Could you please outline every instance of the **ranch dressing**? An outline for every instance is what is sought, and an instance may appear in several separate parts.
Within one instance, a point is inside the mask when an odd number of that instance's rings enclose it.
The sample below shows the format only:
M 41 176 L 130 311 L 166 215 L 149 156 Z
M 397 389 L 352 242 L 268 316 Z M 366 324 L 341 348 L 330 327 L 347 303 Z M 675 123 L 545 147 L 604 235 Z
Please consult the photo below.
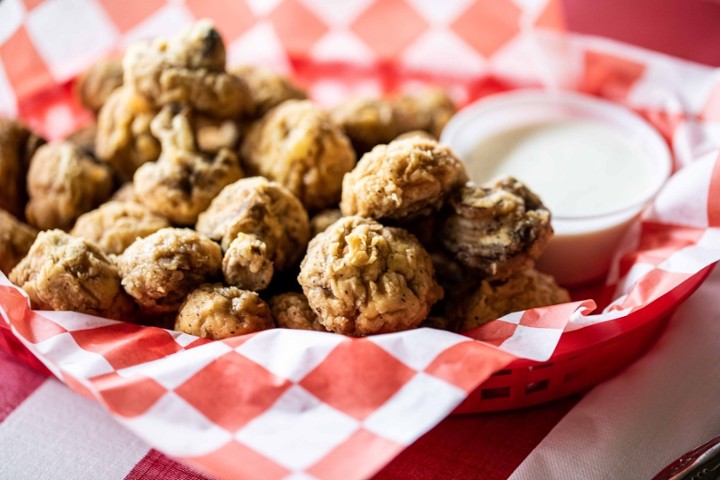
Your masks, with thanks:
M 532 124 L 505 130 L 490 136 L 479 142 L 467 159 L 469 174 L 475 182 L 484 183 L 502 175 L 512 175 L 525 183 L 538 194 L 555 217 L 571 217 L 596 215 L 618 210 L 642 201 L 646 198 L 648 188 L 652 188 L 653 162 L 638 144 L 621 131 L 598 121 L 582 119 L 573 119 Z
M 520 90 L 487 97 L 467 106 L 452 118 L 443 131 L 441 141 L 449 145 L 465 162 L 471 179 L 480 185 L 503 175 L 513 175 L 537 193 L 552 213 L 553 236 L 535 265 L 539 270 L 553 274 L 561 285 L 570 286 L 596 281 L 607 274 L 614 254 L 629 228 L 669 176 L 671 169 L 671 156 L 664 139 L 640 117 L 622 107 L 603 100 L 575 93 Z

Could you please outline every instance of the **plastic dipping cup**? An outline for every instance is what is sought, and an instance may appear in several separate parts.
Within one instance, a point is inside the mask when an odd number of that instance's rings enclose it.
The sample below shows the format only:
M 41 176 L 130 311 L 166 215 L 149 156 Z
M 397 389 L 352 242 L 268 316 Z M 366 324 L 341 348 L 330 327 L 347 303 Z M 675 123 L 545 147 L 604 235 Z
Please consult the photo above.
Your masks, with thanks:
M 623 234 L 665 182 L 671 171 L 670 153 L 663 138 L 641 118 L 625 108 L 589 96 L 563 92 L 515 91 L 486 98 L 466 107 L 449 122 L 442 134 L 441 141 L 449 145 L 465 162 L 472 180 L 481 184 L 503 175 L 514 175 L 538 194 L 552 213 L 552 223 L 555 233 L 537 264 L 540 270 L 553 274 L 559 283 L 568 287 L 596 281 L 606 274 L 616 248 Z

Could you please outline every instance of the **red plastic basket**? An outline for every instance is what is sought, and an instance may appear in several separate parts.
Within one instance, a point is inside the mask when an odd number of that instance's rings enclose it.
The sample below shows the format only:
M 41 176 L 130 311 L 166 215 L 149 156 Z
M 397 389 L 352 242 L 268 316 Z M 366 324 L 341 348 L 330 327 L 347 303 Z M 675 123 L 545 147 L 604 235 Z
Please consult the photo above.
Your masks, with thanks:
M 605 323 L 566 333 L 562 337 L 552 357 L 546 362 L 523 360 L 514 361 L 506 368 L 495 373 L 469 395 L 453 413 L 460 414 L 498 411 L 526 407 L 547 402 L 589 389 L 622 370 L 645 353 L 660 335 L 676 308 L 698 288 L 713 269 L 712 265 L 697 273 L 676 289 L 646 307 L 623 318 L 612 321 L 612 325 Z M 601 338 L 590 344 L 590 338 Z
M 456 409 L 452 414 L 468 414 L 516 409 L 544 403 L 587 390 L 622 370 L 645 353 L 659 337 L 675 309 L 699 287 L 715 266 L 711 265 L 697 273 L 676 289 L 639 311 L 620 319 L 570 332 L 563 335 L 552 357 L 546 362 L 517 360 L 494 374 L 470 394 Z M 50 374 L 43 364 L 0 322 L 0 347 L 30 367 L 45 374 Z M 601 338 L 590 344 L 591 338 Z
M 697 273 L 678 288 L 639 311 L 614 321 L 563 334 L 552 358 L 545 362 L 518 360 L 494 374 L 470 394 L 453 413 L 458 414 L 498 411 L 520 408 L 544 403 L 588 389 L 620 371 L 644 353 L 659 336 L 675 308 L 700 286 L 711 270 L 712 266 Z M 321 64 L 290 56 L 295 77 L 301 84 L 308 85 L 328 79 L 346 81 L 350 84 L 370 78 L 378 80 L 384 91 L 392 91 L 405 82 L 432 83 L 446 87 L 457 86 L 456 78 L 443 76 L 442 72 L 432 75 L 404 70 L 392 63 L 381 64 L 366 68 L 342 64 Z M 38 119 L 36 127 L 43 126 L 40 121 L 54 105 L 71 105 L 77 122 L 81 124 L 88 121 L 88 115 L 79 108 L 69 83 L 50 90 L 23 105 L 23 114 L 27 119 Z M 511 89 L 510 85 L 494 77 L 482 77 L 462 84 L 466 102 Z M 9 330 L 0 326 L 0 349 L 5 349 L 33 368 L 47 372 L 43 364 L 31 354 Z

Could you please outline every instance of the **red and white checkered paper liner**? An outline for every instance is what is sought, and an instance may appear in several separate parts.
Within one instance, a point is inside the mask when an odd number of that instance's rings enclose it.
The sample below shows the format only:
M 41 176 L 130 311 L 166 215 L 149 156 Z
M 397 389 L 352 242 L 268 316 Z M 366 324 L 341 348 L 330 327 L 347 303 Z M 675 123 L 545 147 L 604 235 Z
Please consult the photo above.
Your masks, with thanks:
M 678 170 L 619 249 L 605 289 L 613 300 L 603 312 L 593 313 L 594 301 L 579 302 L 510 314 L 473 332 L 471 337 L 424 329 L 355 340 L 327 333 L 276 330 L 215 342 L 173 332 L 74 313 L 31 311 L 24 295 L 0 275 L 0 324 L 71 388 L 102 403 L 118 420 L 156 448 L 222 478 L 366 478 L 447 415 L 489 375 L 519 357 L 542 361 L 550 358 L 563 332 L 605 322 L 619 322 L 632 311 L 638 313 L 720 258 L 720 72 L 606 40 L 564 33 L 560 4 L 553 0 L 447 0 L 439 3 L 426 0 L 245 0 L 128 1 L 96 0 L 3 0 L 0 4 L 0 114 L 18 116 L 53 139 L 62 136 L 90 119 L 71 98 L 69 81 L 96 58 L 121 49 L 135 39 L 173 32 L 198 17 L 213 17 L 225 38 L 231 63 L 260 63 L 293 73 L 320 103 L 331 104 L 353 92 L 381 93 L 431 82 L 447 86 L 461 104 L 502 89 L 531 86 L 579 90 L 627 105 L 652 122 L 673 145 Z

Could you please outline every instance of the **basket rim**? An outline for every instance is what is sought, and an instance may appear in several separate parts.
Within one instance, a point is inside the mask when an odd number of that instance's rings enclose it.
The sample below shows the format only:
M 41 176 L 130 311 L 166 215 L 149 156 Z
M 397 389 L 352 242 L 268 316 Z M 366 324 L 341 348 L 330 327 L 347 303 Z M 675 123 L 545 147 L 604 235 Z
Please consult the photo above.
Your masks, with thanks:
M 507 365 L 505 369 L 521 369 L 550 363 L 581 355 L 587 351 L 601 347 L 606 344 L 615 341 L 626 334 L 672 313 L 703 284 L 714 268 L 717 263 L 713 263 L 691 276 L 676 288 L 641 308 L 632 312 L 626 316 L 607 322 L 589 326 L 563 334 L 552 356 L 547 361 L 537 361 L 523 358 L 519 358 Z M 584 340 L 587 336 L 602 337 L 592 343 Z M 608 328 L 610 322 L 619 328 L 612 329 Z

